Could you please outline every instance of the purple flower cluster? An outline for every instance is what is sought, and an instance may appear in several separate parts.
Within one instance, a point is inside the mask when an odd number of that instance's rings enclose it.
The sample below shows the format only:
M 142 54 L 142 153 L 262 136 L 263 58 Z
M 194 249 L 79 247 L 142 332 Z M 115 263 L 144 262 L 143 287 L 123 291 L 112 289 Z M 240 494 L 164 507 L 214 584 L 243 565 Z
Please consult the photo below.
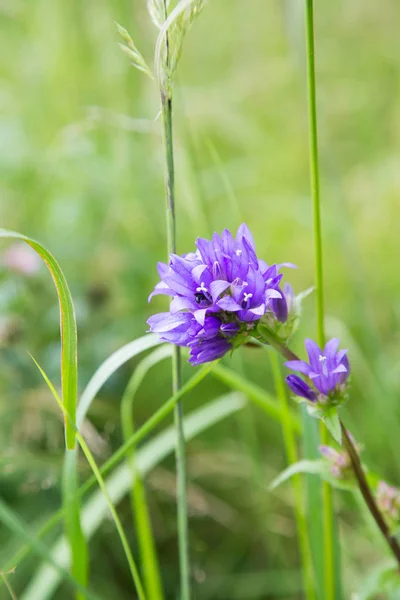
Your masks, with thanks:
M 329 397 L 336 396 L 340 397 L 343 393 L 348 378 L 350 373 L 350 367 L 347 355 L 347 350 L 338 350 L 339 342 L 338 338 L 332 338 L 325 346 L 322 351 L 314 341 L 308 339 L 304 340 L 309 359 L 309 363 L 301 360 L 293 360 L 285 363 L 288 368 L 303 373 L 312 384 L 310 385 L 296 375 L 289 375 L 286 379 L 287 383 L 292 391 L 297 395 L 307 400 L 312 403 L 318 403 L 325 404 Z
M 232 348 L 232 344 L 240 335 L 254 329 L 258 321 L 268 313 L 278 322 L 284 323 L 288 316 L 288 308 L 284 292 L 280 288 L 282 274 L 278 272 L 282 266 L 294 266 L 287 263 L 280 265 L 274 264 L 270 266 L 264 261 L 257 258 L 253 237 L 247 226 L 243 224 L 239 227 L 235 239 L 226 228 L 220 237 L 216 232 L 210 240 L 199 238 L 196 243 L 197 251 L 181 256 L 171 254 L 169 264 L 158 263 L 158 271 L 161 279 L 150 296 L 149 301 L 155 294 L 166 294 L 172 297 L 169 312 L 153 315 L 148 321 L 150 331 L 158 333 L 162 340 L 181 346 L 187 346 L 190 350 L 190 362 L 194 365 L 214 360 L 221 357 Z
M 350 458 L 347 452 L 345 451 L 338 452 L 337 450 L 329 446 L 323 445 L 319 446 L 319 450 L 323 457 L 327 459 L 330 465 L 330 470 L 333 477 L 337 479 L 344 479 L 348 477 L 352 476 L 351 463 Z
M 377 502 L 379 508 L 386 516 L 395 521 L 400 521 L 400 491 L 399 489 L 389 485 L 385 481 L 381 481 L 378 483 L 376 496 Z

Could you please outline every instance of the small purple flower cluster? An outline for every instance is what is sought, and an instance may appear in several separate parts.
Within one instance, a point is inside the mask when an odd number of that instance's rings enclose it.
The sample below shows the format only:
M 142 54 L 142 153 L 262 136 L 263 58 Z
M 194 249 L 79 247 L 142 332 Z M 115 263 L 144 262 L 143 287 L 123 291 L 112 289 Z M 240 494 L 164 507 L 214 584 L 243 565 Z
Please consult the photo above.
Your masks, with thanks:
M 352 475 L 351 464 L 350 458 L 346 450 L 340 452 L 333 448 L 325 445 L 319 446 L 319 450 L 323 457 L 326 458 L 330 465 L 330 469 L 332 476 L 336 479 L 344 479 Z
M 150 296 L 149 301 L 155 294 L 165 294 L 172 297 L 169 311 L 153 315 L 148 321 L 150 331 L 160 334 L 161 340 L 190 348 L 190 363 L 196 365 L 220 358 L 251 331 L 255 329 L 257 322 L 267 314 L 277 323 L 284 323 L 288 317 L 288 305 L 280 284 L 283 275 L 279 271 L 282 266 L 295 266 L 287 263 L 280 265 L 269 265 L 257 257 L 253 237 L 247 226 L 243 224 L 239 227 L 235 239 L 226 228 L 220 237 L 216 232 L 210 240 L 198 238 L 196 251 L 182 256 L 171 254 L 169 264 L 158 263 L 158 271 L 161 279 Z M 288 287 L 288 293 L 293 291 Z
M 339 342 L 338 338 L 332 338 L 325 346 L 322 351 L 314 341 L 308 339 L 304 340 L 309 359 L 309 363 L 301 360 L 293 360 L 285 363 L 288 368 L 301 373 L 309 380 L 310 384 L 306 382 L 297 375 L 289 375 L 286 379 L 287 383 L 296 396 L 303 398 L 313 404 L 318 403 L 323 405 L 336 400 L 340 402 L 343 398 L 346 383 L 350 374 L 350 367 L 347 355 L 347 350 L 338 350 Z
M 390 519 L 394 521 L 400 521 L 400 490 L 397 488 L 389 485 L 384 481 L 379 481 L 377 488 L 377 493 L 376 497 L 378 506 L 381 511 Z

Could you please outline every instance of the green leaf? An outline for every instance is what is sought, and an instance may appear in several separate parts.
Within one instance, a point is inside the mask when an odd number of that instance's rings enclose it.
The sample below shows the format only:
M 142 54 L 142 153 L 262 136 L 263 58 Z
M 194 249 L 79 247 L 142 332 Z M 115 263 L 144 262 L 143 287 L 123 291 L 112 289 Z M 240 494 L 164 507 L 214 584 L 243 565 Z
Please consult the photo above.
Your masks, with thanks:
M 357 600 L 377 600 L 381 598 L 393 600 L 397 598 L 400 591 L 400 578 L 397 567 L 392 564 L 390 565 L 386 562 L 369 572 L 366 578 L 364 578 L 362 586 L 356 596 Z
M 78 485 L 77 463 L 78 455 L 78 448 L 72 450 L 65 450 L 62 483 L 62 491 L 63 505 L 65 513 L 64 524 L 65 533 L 68 539 L 71 550 L 71 572 L 74 578 L 84 586 L 88 585 L 89 558 L 87 544 L 84 536 L 82 530 L 80 518 L 80 501 L 77 495 Z M 84 596 L 78 593 L 77 600 L 85 600 Z
M 261 387 L 248 381 L 247 379 L 230 369 L 218 363 L 213 363 L 211 374 L 228 386 L 243 393 L 256 405 L 260 408 L 270 417 L 280 422 L 282 421 L 282 409 L 275 398 Z M 292 411 L 290 411 L 289 418 L 291 427 L 297 434 L 301 432 L 301 425 L 298 416 Z
M 215 400 L 200 409 L 194 411 L 184 419 L 185 438 L 189 440 L 241 409 L 245 404 L 245 398 L 239 393 L 230 393 Z M 143 476 L 149 472 L 165 458 L 173 452 L 176 444 L 176 429 L 172 426 L 141 447 L 136 456 L 136 469 Z M 59 573 L 46 565 L 42 565 L 37 569 L 33 578 L 19 600 L 51 600 L 61 580 Z M 89 540 L 109 515 L 107 503 L 100 491 L 95 491 L 84 504 L 82 511 L 82 521 L 85 534 Z M 116 469 L 106 480 L 106 485 L 111 499 L 114 504 L 118 504 L 129 492 L 133 484 L 133 476 L 132 469 L 125 463 Z M 69 554 L 65 538 L 61 536 L 50 551 L 53 560 L 66 567 L 69 565 Z
M 146 499 L 146 493 L 142 478 L 136 467 L 136 451 L 134 447 L 127 456 L 128 464 L 132 470 L 134 482 L 131 491 L 132 516 L 135 523 L 141 562 L 144 584 L 147 597 L 153 600 L 162 600 L 163 596 L 159 566 L 149 512 Z M 161 361 L 172 357 L 173 351 L 173 345 L 164 345 L 157 348 L 140 362 L 135 369 L 129 381 L 121 401 L 121 422 L 125 443 L 134 434 L 134 428 L 133 407 L 136 394 L 143 380 L 150 369 Z
M 340 490 L 347 491 L 357 490 L 357 485 L 354 479 L 342 479 L 336 478 L 332 475 L 328 461 L 321 459 L 317 459 L 313 460 L 309 459 L 304 459 L 289 466 L 275 478 L 268 488 L 274 489 L 295 475 L 301 473 L 315 475 L 319 476 L 333 487 Z
M 110 377 L 124 364 L 132 358 L 149 349 L 161 344 L 158 334 L 148 334 L 125 345 L 116 351 L 103 362 L 91 378 L 81 395 L 77 411 L 76 417 L 78 428 L 80 427 L 88 411 L 93 400 L 101 388 Z
M 300 473 L 304 473 L 321 475 L 326 469 L 326 464 L 322 459 L 318 460 L 305 460 L 307 459 L 296 462 L 288 467 L 275 478 L 270 485 L 269 489 L 273 490 L 284 482 L 291 478 L 293 476 Z
M 51 253 L 39 243 L 17 232 L 0 229 L 0 238 L 15 239 L 26 242 L 38 253 L 46 265 L 52 277 L 58 294 L 60 313 L 61 353 L 61 366 L 62 398 L 64 407 L 70 418 L 65 420 L 65 430 L 66 446 L 69 450 L 75 448 L 75 436 L 74 425 L 76 421 L 77 387 L 77 333 L 74 306 L 68 284 L 58 263 Z
M 99 469 L 89 448 L 86 442 L 80 433 L 76 429 L 76 437 L 83 452 L 92 470 L 94 476 L 103 494 L 119 535 L 129 566 L 132 577 L 139 600 L 146 600 L 136 564 L 133 557 L 124 529 L 110 497 Z M 32 357 L 35 363 L 58 405 L 67 419 L 69 417 L 58 394 L 47 375 L 34 358 Z
M 158 426 L 164 418 L 170 415 L 176 405 L 182 398 L 199 384 L 210 373 L 213 364 L 207 363 L 197 370 L 193 376 L 174 394 L 136 431 L 131 438 L 112 455 L 101 467 L 100 472 L 103 476 L 109 473 L 122 459 L 128 455 L 132 447 L 142 440 Z M 59 523 L 63 516 L 63 510 L 58 510 L 40 529 L 36 536 L 42 537 L 51 531 Z M 23 560 L 30 552 L 29 545 L 23 547 L 7 561 L 3 568 L 5 571 L 13 568 Z M 87 493 L 96 483 L 96 477 L 92 476 L 79 488 L 78 493 L 80 497 Z
M 75 580 L 61 563 L 53 555 L 47 547 L 45 543 L 38 539 L 31 533 L 26 523 L 1 499 L 0 500 L 0 520 L 4 526 L 13 531 L 15 535 L 23 539 L 33 548 L 34 552 L 38 555 L 47 563 L 46 568 L 56 575 L 59 581 L 65 580 L 75 589 L 79 590 L 87 600 L 100 600 L 101 597 L 89 591 Z M 65 552 L 69 558 L 69 548 L 67 543 L 65 543 Z M 35 600 L 42 598 L 40 590 L 36 596 Z
M 322 419 L 331 434 L 337 443 L 340 445 L 342 444 L 342 433 L 339 416 L 336 408 L 330 408 L 329 411 L 324 412 Z

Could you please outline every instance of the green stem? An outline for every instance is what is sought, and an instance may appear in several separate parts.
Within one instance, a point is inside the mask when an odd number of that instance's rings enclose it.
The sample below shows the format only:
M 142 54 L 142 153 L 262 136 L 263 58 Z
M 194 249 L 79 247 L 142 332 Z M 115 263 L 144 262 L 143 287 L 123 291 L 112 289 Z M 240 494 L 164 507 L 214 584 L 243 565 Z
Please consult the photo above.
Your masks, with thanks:
M 189 536 L 188 527 L 187 494 L 185 443 L 183 424 L 183 408 L 182 403 L 178 402 L 174 409 L 174 420 L 177 433 L 176 458 L 177 480 L 177 515 L 181 594 L 182 600 L 190 600 Z M 168 254 L 176 253 L 176 236 L 174 162 L 172 124 L 172 102 L 169 78 L 169 39 L 167 30 L 165 34 L 165 63 L 163 67 L 164 71 L 161 83 L 161 108 L 163 125 L 165 156 L 165 186 Z M 179 346 L 174 346 L 172 361 L 172 389 L 174 394 L 178 392 L 181 387 L 181 355 Z M 164 13 L 166 21 L 168 15 L 167 6 L 167 0 L 164 0 Z
M 297 527 L 300 553 L 303 567 L 302 571 L 306 600 L 316 600 L 315 580 L 311 550 L 309 540 L 307 522 L 305 511 L 305 503 L 304 492 L 301 477 L 298 475 L 292 478 L 292 483 L 295 505 L 295 512 Z M 287 394 L 280 368 L 278 355 L 273 351 L 270 354 L 272 368 L 276 391 L 280 404 L 282 421 L 283 435 L 288 464 L 294 464 L 298 461 L 295 434 L 292 424 L 292 418 L 288 403 Z
M 315 267 L 318 341 L 321 348 L 325 344 L 324 321 L 323 259 L 322 246 L 321 214 L 319 180 L 316 94 L 314 31 L 313 0 L 306 0 L 306 26 L 308 103 L 309 121 L 310 171 L 311 190 L 313 205 L 313 221 L 315 256 Z M 332 490 L 327 482 L 322 482 L 324 533 L 324 567 L 325 589 L 325 600 L 335 600 L 335 567 L 334 544 L 334 523 Z M 321 422 L 321 440 L 324 445 L 329 441 L 329 434 L 326 427 Z
M 310 173 L 311 191 L 313 206 L 313 225 L 314 235 L 315 257 L 316 298 L 317 306 L 317 322 L 318 342 L 322 347 L 325 343 L 324 324 L 324 302 L 323 279 L 323 264 L 322 241 L 321 218 L 318 153 L 317 117 L 316 108 L 316 88 L 315 65 L 314 32 L 313 7 L 313 0 L 306 0 L 306 30 L 307 52 L 307 72 L 308 94 L 309 134 L 310 168 Z
M 126 556 L 133 581 L 135 585 L 139 600 L 147 600 L 144 591 L 136 565 L 127 539 L 121 522 L 110 497 L 107 488 L 92 454 L 89 449 L 84 439 L 78 431 L 76 437 L 89 464 L 101 490 L 106 500 L 120 538 Z
M 102 491 L 113 519 L 124 550 L 139 600 L 146 600 L 143 587 L 140 578 L 133 556 L 121 522 L 112 501 L 99 468 L 86 442 L 73 422 L 57 392 L 53 385 L 43 370 L 33 357 L 32 358 L 49 388 L 64 416 L 64 418 L 69 420 L 74 430 L 77 440 L 92 470 L 94 477 Z
M 163 600 L 163 596 L 160 572 L 154 538 L 152 532 L 151 520 L 146 499 L 146 491 L 142 477 L 136 467 L 136 450 L 134 446 L 127 457 L 129 466 L 132 470 L 133 474 L 132 480 L 133 482 L 130 494 L 131 498 L 132 514 L 135 523 L 142 565 L 143 578 L 147 597 L 153 600 Z M 133 406 L 137 391 L 150 368 L 165 359 L 171 356 L 171 346 L 161 346 L 144 358 L 135 369 L 122 398 L 121 405 L 121 419 L 124 441 L 126 442 L 133 436 L 134 432 Z
M 392 535 L 388 526 L 382 514 L 379 509 L 372 492 L 369 486 L 356 448 L 349 433 L 346 429 L 342 421 L 340 422 L 344 444 L 349 455 L 354 473 L 358 483 L 359 488 L 370 513 L 374 519 L 395 559 L 400 567 L 400 546 L 395 536 Z

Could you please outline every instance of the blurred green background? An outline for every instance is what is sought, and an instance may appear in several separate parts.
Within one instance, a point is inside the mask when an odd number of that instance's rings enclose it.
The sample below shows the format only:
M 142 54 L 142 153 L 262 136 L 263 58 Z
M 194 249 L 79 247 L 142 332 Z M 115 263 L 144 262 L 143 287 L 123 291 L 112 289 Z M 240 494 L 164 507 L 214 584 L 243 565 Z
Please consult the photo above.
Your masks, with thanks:
M 158 114 L 159 102 L 155 84 L 132 68 L 118 48 L 114 20 L 125 26 L 151 65 L 156 34 L 143 0 L 0 0 L 0 225 L 40 239 L 58 258 L 73 293 L 78 318 L 80 390 L 97 367 L 113 350 L 145 333 L 147 316 L 166 307 L 165 299 L 158 297 L 148 306 L 147 297 L 157 280 L 156 262 L 166 257 L 163 187 L 163 158 Z M 400 6 L 396 0 L 317 2 L 315 18 L 327 329 L 349 348 L 354 381 L 347 416 L 358 441 L 366 446 L 364 460 L 392 483 L 400 484 L 398 445 L 400 415 L 399 256 L 400 184 L 400 74 L 398 30 Z M 270 262 L 294 261 L 300 268 L 285 274 L 298 292 L 314 284 L 312 213 L 309 192 L 307 125 L 302 2 L 297 0 L 210 0 L 186 40 L 175 87 L 174 108 L 179 252 L 192 251 L 197 236 L 210 236 L 214 230 L 235 229 L 244 219 L 255 234 L 259 256 Z M 268 492 L 268 483 L 286 464 L 280 427 L 250 405 L 189 443 L 191 557 L 195 599 L 302 598 L 291 486 Z M 0 279 L 1 495 L 34 529 L 59 507 L 64 434 L 58 410 L 27 353 L 29 349 L 55 382 L 59 377 L 58 312 L 53 284 L 45 268 L 25 277 L 7 266 L 6 244 L 2 242 Z M 168 458 L 148 478 L 149 499 L 167 598 L 175 599 L 178 580 L 173 457 Z M 366 528 L 357 506 L 348 494 L 334 494 L 339 516 L 346 599 L 384 555 Z M 91 542 L 91 579 L 107 598 L 132 598 L 128 569 L 111 522 L 105 522 Z M 91 409 L 92 447 L 100 463 L 122 443 L 118 402 L 134 366 L 133 360 L 107 383 Z M 161 364 L 146 380 L 137 400 L 137 423 L 144 422 L 169 395 L 169 365 Z M 267 353 L 243 348 L 227 364 L 273 392 Z M 211 377 L 184 400 L 188 411 L 228 390 Z M 301 353 L 303 336 L 315 336 L 314 297 L 305 302 L 303 320 L 294 344 Z M 18 598 L 39 562 L 32 556 L 11 576 Z M 0 555 L 3 563 L 21 543 L 2 528 Z M 134 541 L 128 498 L 118 506 L 133 545 Z M 69 588 L 61 587 L 55 597 L 61 600 L 72 597 Z M 82 458 L 82 479 L 90 474 Z M 185 366 L 185 378 L 194 372 Z

